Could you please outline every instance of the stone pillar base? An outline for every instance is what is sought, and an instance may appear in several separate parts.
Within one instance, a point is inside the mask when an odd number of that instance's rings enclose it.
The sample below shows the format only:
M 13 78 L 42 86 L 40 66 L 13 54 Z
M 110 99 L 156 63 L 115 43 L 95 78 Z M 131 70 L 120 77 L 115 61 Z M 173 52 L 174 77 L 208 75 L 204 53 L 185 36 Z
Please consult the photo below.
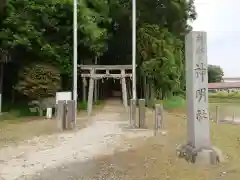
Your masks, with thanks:
M 180 158 L 184 158 L 188 162 L 200 165 L 214 165 L 219 163 L 223 161 L 223 156 L 221 150 L 217 149 L 219 148 L 214 147 L 207 149 L 208 148 L 197 149 L 188 144 L 186 145 L 181 145 L 177 150 L 178 155 Z

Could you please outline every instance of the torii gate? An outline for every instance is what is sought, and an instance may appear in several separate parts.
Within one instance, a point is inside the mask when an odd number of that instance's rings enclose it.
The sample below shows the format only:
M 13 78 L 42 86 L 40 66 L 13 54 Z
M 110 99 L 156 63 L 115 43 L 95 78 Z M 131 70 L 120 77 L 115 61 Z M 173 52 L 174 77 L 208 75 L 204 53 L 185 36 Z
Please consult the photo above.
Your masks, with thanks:
M 86 78 L 89 78 L 89 82 L 88 99 L 88 115 L 90 115 L 92 111 L 93 97 L 94 89 L 96 90 L 94 84 L 96 85 L 97 81 L 97 80 L 104 79 L 112 78 L 114 79 L 118 79 L 122 80 L 120 81 L 122 89 L 122 94 L 123 104 L 126 110 L 127 110 L 128 106 L 127 93 L 126 78 L 128 78 L 132 79 L 132 65 L 78 65 L 82 71 L 81 75 L 83 82 L 83 97 L 85 100 L 86 94 L 86 89 L 87 83 Z M 114 73 L 110 71 L 118 71 L 118 73 Z M 130 70 L 131 70 L 131 73 L 129 73 L 125 72 Z

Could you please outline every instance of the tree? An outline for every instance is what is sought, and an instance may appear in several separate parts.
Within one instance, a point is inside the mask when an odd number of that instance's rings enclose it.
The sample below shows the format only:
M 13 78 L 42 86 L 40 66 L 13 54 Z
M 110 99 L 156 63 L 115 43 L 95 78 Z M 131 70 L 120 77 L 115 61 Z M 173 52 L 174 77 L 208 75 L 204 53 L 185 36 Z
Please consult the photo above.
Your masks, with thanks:
M 72 53 L 73 49 L 72 45 L 73 39 L 72 34 L 73 30 L 72 26 L 73 22 L 73 1 L 69 0 L 51 0 L 47 1 L 25 0 L 20 1 L 8 0 L 6 6 L 6 12 L 0 28 L 0 47 L 6 51 L 16 54 L 21 54 L 25 59 L 22 61 L 27 61 L 26 56 L 29 57 L 28 61 L 32 62 L 32 60 L 43 61 L 51 60 L 49 63 L 59 67 L 61 73 L 71 75 L 72 67 Z M 107 29 L 104 27 L 111 22 L 108 13 L 108 4 L 103 0 L 96 1 L 88 0 L 84 0 L 79 2 L 78 7 L 78 19 L 79 39 L 78 39 L 81 56 L 79 56 L 79 62 L 85 58 L 91 58 L 95 56 L 99 56 L 107 50 L 106 46 L 108 35 Z
M 214 65 L 208 65 L 208 82 L 210 83 L 221 82 L 223 79 L 224 74 L 223 70 L 220 66 Z
M 147 78 L 152 81 L 155 91 L 161 91 L 162 96 L 167 97 L 179 92 L 183 93 L 185 85 L 184 67 L 184 36 L 192 29 L 187 23 L 188 20 L 194 20 L 196 16 L 193 0 L 188 1 L 184 0 L 173 0 L 169 1 L 163 0 L 140 0 L 137 4 L 137 63 L 146 74 Z M 104 58 L 117 59 L 127 64 L 131 64 L 131 0 L 116 0 L 114 6 L 110 6 L 111 17 L 116 28 L 113 29 L 113 35 L 109 42 L 109 50 Z
M 37 64 L 44 63 L 56 67 L 67 82 L 71 82 L 72 69 L 73 35 L 72 37 L 73 11 L 73 0 L 23 0 L 19 1 L 13 0 L 7 0 L 1 15 L 0 28 L 0 47 L 3 51 L 8 53 L 14 64 L 13 69 L 16 75 L 23 68 L 28 66 L 33 63 Z M 174 93 L 183 92 L 185 84 L 184 69 L 184 35 L 192 29 L 187 23 L 188 20 L 194 20 L 196 17 L 193 0 L 139 0 L 137 4 L 137 62 L 138 66 L 152 83 L 155 90 L 161 92 L 163 98 L 170 96 Z M 78 6 L 78 45 L 79 49 L 78 60 L 79 64 L 87 60 L 97 56 L 100 64 L 131 64 L 132 48 L 131 15 L 131 0 L 100 0 L 96 1 L 90 0 L 80 0 Z M 8 86 L 9 90 L 13 85 L 19 83 L 15 76 L 11 77 L 12 84 Z M 141 86 L 140 80 L 137 85 Z
M 162 29 L 156 25 L 147 25 L 142 27 L 139 31 L 138 36 L 139 37 L 138 42 L 138 49 L 140 57 L 143 62 L 142 64 L 142 68 L 149 80 L 153 83 L 155 90 L 161 92 L 161 98 L 170 96 L 169 95 L 180 88 L 180 81 L 181 73 L 183 70 L 182 59 L 183 55 L 181 50 L 183 45 L 180 39 L 178 39 L 166 29 Z
M 33 63 L 45 63 L 56 67 L 60 70 L 60 74 L 64 77 L 65 82 L 71 81 L 72 77 L 73 39 L 73 0 L 41 0 L 23 0 L 19 1 L 11 0 L 6 0 L 3 8 L 0 7 L 1 18 L 0 21 L 0 52 L 6 51 L 12 61 L 12 65 L 6 68 L 5 72 L 12 71 L 17 75 L 23 66 L 27 66 Z M 86 59 L 90 59 L 96 56 L 101 56 L 107 49 L 107 41 L 110 34 L 107 29 L 112 19 L 109 16 L 109 4 L 104 0 L 93 1 L 91 0 L 84 0 L 78 2 L 78 44 L 79 50 L 78 63 L 80 64 Z M 7 85 L 5 83 L 4 87 L 8 93 L 17 82 L 17 77 L 13 75 Z M 70 89 L 69 83 L 65 83 L 66 87 L 64 89 Z
M 37 100 L 41 101 L 43 98 L 54 97 L 55 97 L 57 90 L 58 92 L 61 88 L 61 82 L 60 73 L 57 68 L 54 67 L 49 65 L 43 64 L 33 64 L 29 66 L 26 66 L 20 71 L 19 76 L 19 80 L 15 88 L 19 93 L 24 95 L 30 99 L 33 100 Z

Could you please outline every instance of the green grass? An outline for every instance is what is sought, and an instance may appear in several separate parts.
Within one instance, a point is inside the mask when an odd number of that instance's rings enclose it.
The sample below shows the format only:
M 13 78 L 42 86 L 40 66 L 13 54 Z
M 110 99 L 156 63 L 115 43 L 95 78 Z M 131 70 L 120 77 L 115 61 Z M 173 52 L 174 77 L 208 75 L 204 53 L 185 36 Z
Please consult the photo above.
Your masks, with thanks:
M 209 93 L 209 97 L 212 98 L 221 98 L 224 99 L 222 98 L 235 99 L 240 99 L 240 93 L 238 92 L 229 92 L 231 93 L 225 92 L 219 92 L 215 93 Z
M 87 108 L 87 102 L 78 102 L 77 107 L 78 111 L 81 110 L 86 110 Z
M 209 101 L 215 103 L 240 103 L 240 93 L 238 92 L 229 92 L 231 93 L 223 92 L 219 92 L 215 93 L 209 93 Z
M 183 97 L 179 96 L 174 96 L 170 98 L 165 100 L 156 100 L 156 103 L 163 104 L 163 108 L 166 110 L 176 109 L 180 109 L 185 108 L 186 105 L 185 100 Z
M 179 96 L 174 96 L 170 98 L 165 100 L 156 100 L 156 103 L 162 104 L 165 110 L 169 110 L 180 109 L 178 110 L 183 109 L 181 110 L 185 109 L 186 105 L 186 101 L 183 97 Z M 237 104 L 240 103 L 240 97 L 238 98 L 230 98 L 224 97 L 226 98 L 216 97 L 218 96 L 213 97 L 211 94 L 209 97 L 209 103 L 233 103 Z M 229 97 L 233 97 L 235 93 L 234 94 L 230 94 Z M 240 94 L 235 95 L 237 96 Z
M 31 117 L 39 117 L 39 116 L 38 112 L 31 112 L 29 108 L 30 106 L 25 102 L 12 104 L 8 102 L 3 102 L 2 114 L 0 117 L 0 121 L 7 121 L 11 120 L 14 121 L 20 121 L 24 119 L 24 118 Z M 78 103 L 77 107 L 78 111 L 85 110 L 87 110 L 87 102 L 78 102 Z M 105 102 L 103 100 L 99 100 L 93 105 L 101 105 Z
M 78 102 L 78 103 L 77 107 L 78 111 L 83 110 L 87 110 L 88 102 L 85 102 L 82 101 Z M 104 100 L 97 100 L 97 102 L 93 105 L 98 105 L 96 106 L 104 104 Z
M 2 112 L 3 112 L 1 116 L 0 117 L 0 121 L 7 120 L 13 120 L 20 119 L 24 117 L 29 117 L 36 116 L 39 114 L 36 112 L 31 112 L 29 109 L 29 108 L 28 104 L 23 102 L 19 103 L 14 103 L 14 104 L 7 102 L 3 102 Z
M 96 168 L 92 168 L 91 173 L 92 174 L 91 179 L 107 179 L 109 175 L 114 174 L 115 179 L 134 180 L 193 180 L 235 180 L 240 179 L 240 157 L 239 126 L 227 124 L 219 124 L 211 123 L 211 139 L 212 145 L 221 149 L 226 160 L 217 165 L 209 166 L 200 166 L 189 163 L 182 159 L 178 158 L 176 151 L 176 146 L 185 143 L 187 138 L 186 136 L 187 122 L 185 118 L 185 113 L 182 117 L 178 114 L 170 114 L 166 113 L 164 117 L 164 123 L 167 133 L 164 137 L 161 133 L 147 139 L 141 138 L 131 140 L 125 140 L 127 145 L 132 145 L 133 148 L 127 151 L 118 151 L 113 155 L 107 155 L 95 159 L 94 164 Z M 154 127 L 153 122 L 154 114 L 151 110 L 146 116 L 146 120 L 149 128 Z M 83 174 L 79 173 L 79 177 Z

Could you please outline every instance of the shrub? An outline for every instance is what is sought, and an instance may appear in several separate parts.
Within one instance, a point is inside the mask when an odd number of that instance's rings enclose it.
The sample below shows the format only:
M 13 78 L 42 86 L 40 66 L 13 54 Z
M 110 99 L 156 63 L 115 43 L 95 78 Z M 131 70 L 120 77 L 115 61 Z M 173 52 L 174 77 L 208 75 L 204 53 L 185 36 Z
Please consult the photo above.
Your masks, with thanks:
M 20 93 L 24 95 L 33 100 L 40 100 L 44 98 L 55 96 L 56 92 L 60 90 L 61 84 L 61 80 L 60 73 L 57 68 L 54 67 L 50 65 L 44 64 L 31 64 L 33 65 L 26 66 L 20 71 L 18 76 L 19 80 L 15 87 L 16 90 Z

